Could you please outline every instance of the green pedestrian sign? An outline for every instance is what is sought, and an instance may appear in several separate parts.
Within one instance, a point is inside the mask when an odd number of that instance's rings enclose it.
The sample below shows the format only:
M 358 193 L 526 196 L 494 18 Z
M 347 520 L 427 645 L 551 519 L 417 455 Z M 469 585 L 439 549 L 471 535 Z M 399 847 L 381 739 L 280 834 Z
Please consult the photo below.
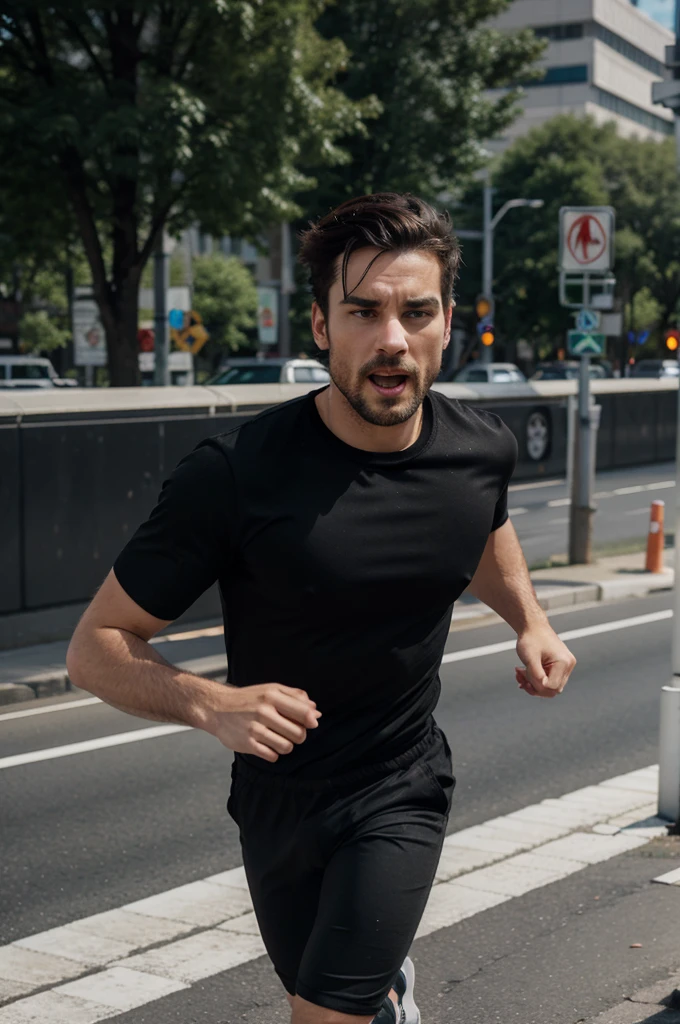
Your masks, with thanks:
M 568 354 L 573 356 L 590 355 L 600 356 L 604 354 L 606 337 L 603 333 L 588 331 L 568 330 L 567 341 Z

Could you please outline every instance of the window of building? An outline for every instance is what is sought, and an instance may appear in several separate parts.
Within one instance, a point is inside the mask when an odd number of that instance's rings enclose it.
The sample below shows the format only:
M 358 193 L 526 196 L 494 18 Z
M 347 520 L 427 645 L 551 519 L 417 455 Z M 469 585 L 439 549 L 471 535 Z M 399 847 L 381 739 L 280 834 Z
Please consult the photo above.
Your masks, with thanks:
M 674 124 L 619 97 L 597 87 L 594 90 L 596 103 L 602 107 L 636 122 L 652 130 L 669 135 L 674 134 Z
M 534 33 L 540 38 L 552 41 L 558 41 L 578 38 L 582 38 L 584 34 L 584 23 L 568 23 L 564 24 L 551 25 L 534 28 Z
M 544 77 L 539 80 L 526 81 L 522 83 L 525 87 L 531 87 L 562 84 L 583 83 L 588 81 L 588 65 L 565 65 L 547 68 Z
M 665 69 L 663 63 L 599 23 L 592 23 L 589 33 L 602 42 L 631 61 L 641 66 L 660 77 L 664 77 Z

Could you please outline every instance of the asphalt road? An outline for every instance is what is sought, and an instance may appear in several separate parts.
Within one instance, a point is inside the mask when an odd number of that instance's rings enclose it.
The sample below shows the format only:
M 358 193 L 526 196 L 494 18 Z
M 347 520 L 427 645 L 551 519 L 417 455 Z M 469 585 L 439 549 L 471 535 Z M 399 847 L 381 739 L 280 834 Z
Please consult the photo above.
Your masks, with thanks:
M 231 755 L 208 736 L 188 730 L 155 739 L 2 770 L 2 857 L 0 861 L 0 942 L 4 943 L 239 865 L 241 858 L 236 830 L 224 811 Z M 478 1021 L 568 1022 L 586 1018 L 623 997 L 625 987 L 652 982 L 680 958 L 676 929 L 680 891 L 648 885 L 655 872 L 643 853 L 618 857 L 421 939 L 415 944 L 424 1024 L 474 1024 Z M 531 699 L 517 689 L 513 679 L 514 652 L 503 652 L 443 666 L 438 720 L 450 739 L 458 782 L 450 828 L 451 832 L 657 761 L 659 688 L 670 676 L 670 619 L 570 641 L 580 664 L 565 694 L 553 701 Z M 286 1004 L 266 958 L 262 958 L 117 1018 L 125 1024 L 163 1024 L 193 1021 L 264 1024 L 287 1020 Z M 129 718 L 104 705 L 96 704 L 37 716 L 0 719 L 1 757 L 148 727 L 151 723 Z M 570 630 L 670 608 L 670 594 L 577 609 L 554 616 L 557 630 Z M 511 638 L 511 631 L 503 624 L 452 633 L 447 648 L 450 653 Z M 642 940 L 644 951 L 634 958 L 628 946 Z
M 670 509 L 674 500 L 675 476 L 675 463 L 669 463 L 604 472 L 597 475 L 594 496 L 597 509 L 594 518 L 594 548 L 606 548 L 628 541 L 643 538 L 647 535 L 651 501 L 657 499 L 664 500 Z M 568 551 L 569 498 L 565 480 L 544 481 L 511 485 L 509 499 L 510 514 L 521 541 L 527 560 L 531 566 Z

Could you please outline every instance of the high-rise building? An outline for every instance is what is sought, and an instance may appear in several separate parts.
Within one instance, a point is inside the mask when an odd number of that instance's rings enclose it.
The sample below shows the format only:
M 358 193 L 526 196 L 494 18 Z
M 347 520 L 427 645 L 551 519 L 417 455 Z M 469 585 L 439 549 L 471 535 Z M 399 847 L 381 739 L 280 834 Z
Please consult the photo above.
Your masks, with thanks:
M 665 47 L 674 41 L 674 34 L 628 0 L 516 0 L 493 24 L 504 29 L 533 28 L 536 34 L 548 42 L 541 64 L 546 74 L 541 80 L 526 85 L 521 116 L 509 129 L 505 137 L 495 141 L 494 148 L 504 148 L 515 138 L 559 113 L 589 114 L 599 123 L 614 120 L 621 135 L 660 139 L 673 133 L 673 113 L 651 103 L 652 83 L 668 76 L 664 65 Z

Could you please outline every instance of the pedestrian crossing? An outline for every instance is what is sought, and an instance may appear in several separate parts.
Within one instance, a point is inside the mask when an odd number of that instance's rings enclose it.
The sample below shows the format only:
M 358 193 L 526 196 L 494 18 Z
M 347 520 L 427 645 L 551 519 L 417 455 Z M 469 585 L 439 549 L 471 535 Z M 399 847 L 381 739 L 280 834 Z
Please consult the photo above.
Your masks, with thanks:
M 265 955 L 242 866 L 16 941 L 0 948 L 0 1012 L 0 1024 L 93 1024 L 190 988 L 200 981 Z M 446 838 L 435 883 L 416 937 L 425 936 L 560 879 L 638 847 L 666 831 L 665 825 L 654 817 L 659 775 L 654 765 L 528 807 L 452 834 Z

